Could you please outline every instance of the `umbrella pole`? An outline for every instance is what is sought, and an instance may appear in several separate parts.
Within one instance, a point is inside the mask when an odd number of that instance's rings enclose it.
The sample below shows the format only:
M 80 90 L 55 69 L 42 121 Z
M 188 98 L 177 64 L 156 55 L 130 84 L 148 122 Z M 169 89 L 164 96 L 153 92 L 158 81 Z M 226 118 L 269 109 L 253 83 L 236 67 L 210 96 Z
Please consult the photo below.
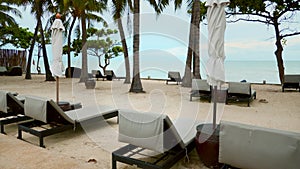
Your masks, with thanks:
M 58 105 L 59 102 L 59 77 L 56 77 L 56 101 Z
M 217 102 L 216 96 L 217 92 L 217 86 L 214 86 L 213 89 L 213 129 L 217 128 L 216 127 L 216 116 Z

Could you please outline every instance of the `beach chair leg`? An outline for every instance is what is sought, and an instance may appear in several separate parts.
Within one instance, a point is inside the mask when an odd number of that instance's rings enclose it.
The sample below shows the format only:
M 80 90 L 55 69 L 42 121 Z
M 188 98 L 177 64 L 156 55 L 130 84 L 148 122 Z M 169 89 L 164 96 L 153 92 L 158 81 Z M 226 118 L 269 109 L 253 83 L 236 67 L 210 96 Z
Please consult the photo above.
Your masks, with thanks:
M 45 148 L 44 143 L 43 137 L 41 135 L 39 138 L 39 143 L 40 147 L 41 147 Z
M 22 140 L 22 130 L 20 129 L 18 129 L 18 137 L 17 138 Z
M 112 169 L 117 169 L 117 161 L 115 159 L 113 153 L 112 155 Z
M 1 132 L 2 134 L 6 134 L 4 131 L 4 124 L 1 123 L 0 125 L 1 127 Z

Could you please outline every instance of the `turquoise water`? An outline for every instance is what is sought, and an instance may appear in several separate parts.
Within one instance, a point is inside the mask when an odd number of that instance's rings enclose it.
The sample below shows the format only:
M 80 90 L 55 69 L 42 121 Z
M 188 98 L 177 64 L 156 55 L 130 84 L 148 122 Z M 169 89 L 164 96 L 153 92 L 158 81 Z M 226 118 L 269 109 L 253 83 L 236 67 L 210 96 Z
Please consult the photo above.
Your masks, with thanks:
M 252 83 L 261 83 L 265 80 L 267 83 L 276 84 L 280 84 L 279 75 L 276 61 L 225 61 L 225 75 L 226 81 L 238 81 L 245 80 Z M 300 61 L 287 61 L 284 63 L 285 69 L 285 73 L 288 74 L 300 74 Z M 141 76 L 147 78 L 145 77 L 150 76 L 153 78 L 166 78 L 166 74 L 165 72 L 156 70 L 151 70 L 153 71 L 146 71 L 141 73 Z M 201 65 L 201 74 L 202 78 L 206 78 L 206 74 L 204 69 L 204 65 Z M 183 75 L 184 71 L 180 71 L 182 76 Z
M 276 61 L 227 61 L 226 63 L 225 61 L 226 78 L 229 81 L 240 81 L 245 79 L 246 80 L 250 82 L 260 83 L 264 80 L 268 83 L 280 84 L 278 69 Z M 300 61 L 287 61 L 284 63 L 285 69 L 285 74 L 300 74 Z
M 280 84 L 278 70 L 276 61 L 225 61 L 225 75 L 226 81 L 238 81 L 245 80 L 252 83 L 261 83 L 265 80 L 267 83 L 276 84 Z M 159 58 L 152 57 L 153 61 L 152 62 L 146 59 L 141 58 L 140 66 L 141 74 L 141 78 L 163 79 L 167 79 L 167 71 L 179 71 L 182 77 L 184 74 L 184 62 L 179 60 L 173 63 L 168 60 L 168 58 L 164 59 L 160 58 L 162 60 L 157 61 Z M 285 70 L 285 74 L 300 74 L 300 61 L 284 61 Z M 125 76 L 125 71 L 124 64 L 117 61 L 112 61 L 108 68 L 114 70 L 117 76 Z M 90 58 L 89 61 L 89 72 L 94 69 L 102 70 L 98 67 L 98 62 L 96 58 Z M 200 64 L 200 70 L 202 78 L 206 79 L 205 64 Z M 73 58 L 72 65 L 76 67 L 81 67 L 80 58 Z M 32 72 L 36 74 L 36 66 L 32 66 Z M 44 71 L 43 67 L 43 62 L 41 61 L 40 65 L 42 68 L 42 74 Z M 131 74 L 132 72 L 132 63 L 131 64 Z M 121 57 L 120 60 L 124 60 Z M 64 58 L 64 64 L 66 61 Z
M 225 75 L 226 81 L 238 81 L 245 80 L 252 83 L 261 83 L 265 80 L 267 83 L 276 84 L 280 84 L 277 65 L 276 61 L 235 61 L 225 60 Z M 180 58 L 169 55 L 166 53 L 162 56 L 154 53 L 148 52 L 143 52 L 140 58 L 140 69 L 142 78 L 167 79 L 167 71 L 179 71 L 182 77 L 184 75 L 185 57 Z M 117 76 L 125 76 L 124 60 L 122 56 L 111 60 L 111 64 L 106 68 L 114 70 Z M 284 61 L 285 70 L 285 74 L 300 74 L 300 61 Z M 89 65 L 88 69 L 90 73 L 94 69 L 101 70 L 98 65 L 98 59 L 94 57 L 89 57 Z M 72 66 L 81 68 L 81 57 L 72 58 Z M 204 61 L 201 61 L 200 70 L 202 78 L 206 79 L 205 65 Z M 36 65 L 32 65 L 32 72 L 36 74 Z M 43 60 L 41 60 L 40 65 L 42 69 L 42 74 L 44 71 L 43 64 Z M 132 59 L 130 56 L 131 72 L 132 74 Z M 63 57 L 63 61 L 66 67 L 66 57 Z

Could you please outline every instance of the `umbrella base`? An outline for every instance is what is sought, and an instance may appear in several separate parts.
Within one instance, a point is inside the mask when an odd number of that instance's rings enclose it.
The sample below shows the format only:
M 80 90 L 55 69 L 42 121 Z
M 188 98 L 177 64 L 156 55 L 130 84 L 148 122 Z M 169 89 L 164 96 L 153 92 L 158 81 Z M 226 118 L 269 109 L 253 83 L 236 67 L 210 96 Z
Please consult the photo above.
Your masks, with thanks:
M 94 79 L 88 79 L 85 83 L 86 89 L 94 89 L 96 85 L 96 83 Z
M 220 163 L 218 162 L 219 152 L 219 135 L 220 127 L 218 124 L 215 130 L 213 128 L 213 124 L 202 124 L 197 126 L 197 134 L 195 139 L 197 152 L 200 159 L 203 163 L 206 166 L 210 168 L 220 168 Z

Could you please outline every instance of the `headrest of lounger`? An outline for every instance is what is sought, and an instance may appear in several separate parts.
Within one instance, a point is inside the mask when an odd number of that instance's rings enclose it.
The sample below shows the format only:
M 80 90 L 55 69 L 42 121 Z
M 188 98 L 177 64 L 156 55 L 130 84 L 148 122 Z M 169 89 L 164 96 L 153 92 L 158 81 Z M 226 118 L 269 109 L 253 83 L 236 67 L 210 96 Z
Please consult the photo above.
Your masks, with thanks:
M 7 93 L 9 92 L 5 91 L 0 91 L 0 112 L 8 113 L 7 112 Z
M 198 79 L 192 79 L 192 90 L 197 90 L 210 91 L 210 87 L 206 80 Z
M 228 85 L 229 83 L 228 93 L 232 93 L 247 94 L 251 94 L 250 91 L 251 91 L 251 87 L 250 83 L 244 82 L 229 82 Z
M 25 99 L 24 110 L 25 108 L 25 115 L 37 120 L 47 123 L 47 99 L 39 97 L 33 96 L 26 96 Z
M 12 112 L 16 114 L 24 114 L 24 105 L 21 101 L 22 97 L 15 96 L 11 93 L 7 93 L 7 105 Z
M 165 115 L 146 112 L 145 113 L 137 112 L 133 110 L 128 111 L 122 110 L 119 113 L 119 141 L 128 143 L 145 148 L 153 150 L 159 152 L 164 152 L 163 141 L 164 121 Z
M 168 71 L 168 76 L 169 78 L 180 79 L 181 77 L 179 72 L 170 71 L 169 73 Z

